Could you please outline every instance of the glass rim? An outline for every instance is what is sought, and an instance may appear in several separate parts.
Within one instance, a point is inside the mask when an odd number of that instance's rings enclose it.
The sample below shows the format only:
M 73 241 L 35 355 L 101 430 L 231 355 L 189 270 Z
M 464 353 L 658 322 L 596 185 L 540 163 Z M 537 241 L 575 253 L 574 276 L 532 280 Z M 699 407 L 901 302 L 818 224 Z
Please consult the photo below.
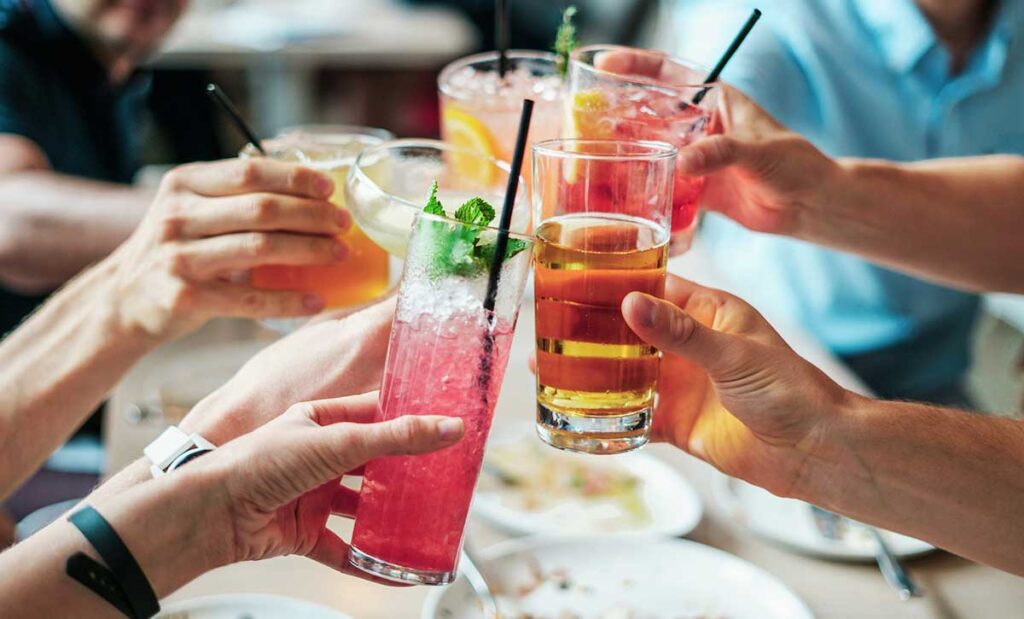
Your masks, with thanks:
M 334 138 L 349 136 L 362 136 L 378 138 L 383 142 L 396 139 L 395 134 L 385 128 L 339 123 L 306 123 L 297 125 L 292 125 L 281 128 L 275 137 L 283 137 L 297 134 L 308 137 L 314 141 L 321 140 L 329 142 Z
M 458 58 L 445 66 L 438 75 L 437 82 L 438 90 L 446 96 L 462 101 L 468 97 L 460 97 L 453 93 L 449 83 L 451 74 L 460 69 L 478 63 L 486 61 L 494 61 L 498 59 L 498 50 L 491 50 Z M 558 55 L 552 52 L 540 50 L 511 49 L 507 50 L 506 57 L 510 59 L 520 59 L 549 62 L 554 69 L 558 59 Z
M 236 156 L 244 158 L 265 157 L 275 159 L 280 155 L 281 151 L 291 147 L 308 155 L 314 154 L 327 155 L 327 159 L 306 161 L 299 159 L 293 162 L 316 168 L 318 164 L 329 164 L 330 168 L 351 166 L 364 150 L 387 142 L 393 134 L 383 129 L 352 126 L 350 128 L 364 130 L 320 134 L 301 131 L 296 127 L 288 128 L 271 137 L 259 140 L 266 151 L 266 155 L 261 154 L 255 145 L 251 143 L 244 144 Z M 356 152 L 339 152 L 356 144 L 363 146 Z M 342 125 L 332 125 L 338 127 L 350 127 Z
M 656 161 L 665 159 L 674 160 L 678 155 L 678 148 L 668 142 L 649 140 L 624 140 L 565 138 L 556 138 L 535 143 L 532 147 L 532 151 L 535 157 L 539 156 L 552 158 L 597 160 L 602 161 Z M 571 144 L 580 145 L 627 145 L 646 149 L 648 152 L 624 153 L 590 153 L 568 150 L 563 147 Z
M 433 221 L 439 223 L 443 223 L 479 230 L 490 230 L 499 233 L 502 229 L 496 225 L 482 225 L 465 223 L 447 216 L 436 215 L 425 211 L 421 208 L 415 215 L 417 221 L 424 219 Z M 509 238 L 513 238 L 533 245 L 536 241 L 536 237 L 532 234 L 515 232 L 511 230 L 506 230 Z M 500 217 L 500 211 L 496 214 Z M 496 209 L 501 208 L 496 205 Z
M 618 51 L 643 52 L 671 62 L 687 69 L 702 72 L 706 75 L 710 75 L 710 69 L 699 63 L 685 59 L 657 49 L 640 48 L 611 44 L 595 44 L 581 47 L 571 53 L 569 62 L 570 66 L 578 65 L 588 72 L 611 78 L 634 85 L 653 86 L 676 90 L 706 89 L 713 90 L 719 86 L 720 82 L 685 84 L 673 84 L 639 76 L 626 76 L 596 68 L 592 62 L 585 62 L 580 58 L 583 54 L 591 52 L 597 53 L 601 51 Z
M 404 138 L 384 142 L 368 147 L 356 156 L 349 170 L 348 176 L 356 178 L 359 182 L 368 184 L 391 200 L 405 207 L 411 208 L 421 213 L 424 205 L 415 203 L 384 189 L 363 171 L 364 157 L 378 155 L 387 150 L 410 148 L 433 149 L 439 151 L 452 152 L 488 160 L 496 167 L 504 172 L 507 178 L 511 172 L 511 165 L 485 153 L 457 146 L 438 140 L 423 138 Z M 526 189 L 526 184 L 521 174 L 518 183 L 521 190 L 516 196 L 517 200 L 524 197 Z M 456 220 L 450 222 L 466 225 Z

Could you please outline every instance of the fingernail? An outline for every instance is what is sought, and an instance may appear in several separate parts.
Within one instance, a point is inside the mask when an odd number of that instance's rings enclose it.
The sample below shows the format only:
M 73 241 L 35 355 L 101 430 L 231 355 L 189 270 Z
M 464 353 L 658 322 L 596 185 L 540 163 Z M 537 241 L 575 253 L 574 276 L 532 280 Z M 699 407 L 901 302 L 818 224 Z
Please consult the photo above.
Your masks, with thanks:
M 308 310 L 312 312 L 317 312 L 323 309 L 325 305 L 324 301 L 320 296 L 312 294 L 303 296 L 303 306 Z
M 461 436 L 463 429 L 463 421 L 458 418 L 447 418 L 438 422 L 437 427 L 438 433 L 440 438 L 445 441 L 451 441 Z
M 328 177 L 322 174 L 317 176 L 315 187 L 319 194 L 326 197 L 332 195 L 334 188 L 334 182 Z
M 637 316 L 640 325 L 649 328 L 655 328 L 657 324 L 659 311 L 658 305 L 650 298 L 644 295 L 636 295 L 633 302 L 635 308 L 634 310 Z
M 349 250 L 346 244 L 339 240 L 334 240 L 334 246 L 333 251 L 336 258 L 340 260 L 345 258 L 348 254 Z

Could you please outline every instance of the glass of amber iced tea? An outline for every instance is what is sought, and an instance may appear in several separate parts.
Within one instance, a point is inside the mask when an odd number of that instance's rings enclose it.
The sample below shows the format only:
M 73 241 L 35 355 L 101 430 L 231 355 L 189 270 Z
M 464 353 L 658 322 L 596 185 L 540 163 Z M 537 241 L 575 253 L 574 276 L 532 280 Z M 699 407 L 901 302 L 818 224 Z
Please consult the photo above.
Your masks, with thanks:
M 535 288 L 537 364 L 537 432 L 551 446 L 578 452 L 608 454 L 632 450 L 648 442 L 660 362 L 660 352 L 640 340 L 624 322 L 620 306 L 625 296 L 633 290 L 663 297 L 670 230 L 676 148 L 664 142 L 553 140 L 534 145 Z

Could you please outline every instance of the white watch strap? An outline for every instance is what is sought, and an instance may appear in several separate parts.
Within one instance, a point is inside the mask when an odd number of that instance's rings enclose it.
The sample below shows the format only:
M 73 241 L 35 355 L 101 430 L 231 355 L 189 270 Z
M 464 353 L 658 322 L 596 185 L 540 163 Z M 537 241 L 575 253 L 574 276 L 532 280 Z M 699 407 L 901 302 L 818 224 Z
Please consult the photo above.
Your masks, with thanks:
M 189 435 L 175 426 L 170 426 L 162 434 L 144 449 L 144 454 L 152 462 L 151 471 L 154 477 L 159 477 L 169 472 L 169 467 L 183 455 L 189 451 L 198 450 L 206 451 L 214 449 L 215 446 L 196 433 Z

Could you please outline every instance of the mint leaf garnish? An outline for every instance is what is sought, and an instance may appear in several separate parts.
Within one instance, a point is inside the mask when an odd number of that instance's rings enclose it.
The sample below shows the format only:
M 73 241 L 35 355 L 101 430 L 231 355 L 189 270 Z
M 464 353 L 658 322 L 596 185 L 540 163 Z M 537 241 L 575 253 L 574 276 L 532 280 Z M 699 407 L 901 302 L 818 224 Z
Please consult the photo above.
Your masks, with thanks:
M 457 209 L 453 218 L 465 226 L 433 221 L 429 240 L 433 253 L 429 271 L 438 277 L 449 275 L 473 277 L 489 269 L 496 249 L 494 240 L 484 243 L 480 238 L 485 229 L 496 218 L 496 211 L 492 205 L 480 197 L 475 197 L 468 200 Z M 424 212 L 443 217 L 448 217 L 437 196 L 438 186 L 436 180 L 432 185 Z M 509 238 L 503 261 L 508 260 L 529 247 L 525 241 Z
M 432 184 L 428 198 L 428 201 L 423 210 L 430 214 L 444 217 L 446 214 L 443 206 L 437 197 L 438 189 L 438 184 L 435 179 Z
M 455 219 L 465 224 L 487 226 L 495 218 L 496 214 L 495 209 L 487 202 L 481 198 L 475 197 L 465 202 L 455 213 Z
M 562 77 L 566 76 L 568 70 L 570 54 L 580 45 L 576 27 L 572 20 L 577 12 L 576 6 L 569 6 L 564 11 L 562 17 L 562 22 L 557 31 L 553 50 L 558 55 L 557 68 L 558 72 Z
M 530 247 L 528 243 L 519 239 L 509 238 L 504 258 L 506 261 Z M 495 244 L 490 244 L 477 246 L 477 256 L 485 265 L 489 266 L 492 260 L 496 248 Z

